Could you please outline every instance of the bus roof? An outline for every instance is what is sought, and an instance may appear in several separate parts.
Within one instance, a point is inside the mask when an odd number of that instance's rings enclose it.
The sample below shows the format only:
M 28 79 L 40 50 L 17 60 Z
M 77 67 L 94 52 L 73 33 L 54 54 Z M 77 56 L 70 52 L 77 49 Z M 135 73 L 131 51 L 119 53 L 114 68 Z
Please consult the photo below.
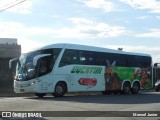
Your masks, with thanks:
M 147 56 L 151 57 L 151 55 L 142 53 L 127 52 L 124 51 L 111 49 L 98 47 L 84 45 L 72 44 L 64 43 L 61 43 L 57 44 L 53 44 L 42 47 L 38 49 L 35 50 L 40 50 L 52 48 L 62 48 L 69 49 L 84 50 L 88 51 L 103 52 L 115 53 L 122 54 L 137 55 L 140 56 Z

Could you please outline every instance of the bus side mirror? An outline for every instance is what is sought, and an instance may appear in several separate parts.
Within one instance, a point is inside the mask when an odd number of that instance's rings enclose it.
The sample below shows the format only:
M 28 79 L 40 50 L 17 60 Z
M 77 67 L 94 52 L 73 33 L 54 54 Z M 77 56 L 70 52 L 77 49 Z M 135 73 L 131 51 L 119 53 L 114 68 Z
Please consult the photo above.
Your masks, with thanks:
M 9 63 L 9 67 L 11 70 L 12 66 L 12 62 L 18 60 L 20 58 L 14 58 L 10 60 Z
M 157 67 L 157 63 L 156 64 L 155 62 L 154 67 Z
M 52 55 L 50 54 L 41 54 L 36 56 L 35 56 L 33 60 L 33 66 L 36 66 L 37 65 L 37 61 L 41 58 Z
M 160 65 L 160 63 L 156 63 L 155 62 L 154 67 L 159 67 Z

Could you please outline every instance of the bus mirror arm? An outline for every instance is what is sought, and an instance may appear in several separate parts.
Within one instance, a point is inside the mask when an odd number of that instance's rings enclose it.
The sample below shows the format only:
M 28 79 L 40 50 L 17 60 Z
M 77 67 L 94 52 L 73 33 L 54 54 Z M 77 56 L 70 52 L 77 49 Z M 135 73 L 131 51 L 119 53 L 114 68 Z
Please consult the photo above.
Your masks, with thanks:
M 41 58 L 52 55 L 50 54 L 41 54 L 36 56 L 35 56 L 33 60 L 33 66 L 36 66 L 37 65 L 37 61 Z
M 12 66 L 12 62 L 18 60 L 20 58 L 16 57 L 18 58 L 14 58 L 9 61 L 9 67 L 11 70 Z

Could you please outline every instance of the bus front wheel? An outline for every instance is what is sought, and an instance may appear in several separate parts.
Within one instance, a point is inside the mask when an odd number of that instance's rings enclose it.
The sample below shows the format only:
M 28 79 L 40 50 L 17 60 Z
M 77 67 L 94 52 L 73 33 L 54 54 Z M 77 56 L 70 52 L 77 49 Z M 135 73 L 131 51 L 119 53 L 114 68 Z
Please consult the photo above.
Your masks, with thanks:
M 56 97 L 60 97 L 64 95 L 67 89 L 67 88 L 66 84 L 62 82 L 58 82 L 55 87 L 55 91 L 53 95 Z

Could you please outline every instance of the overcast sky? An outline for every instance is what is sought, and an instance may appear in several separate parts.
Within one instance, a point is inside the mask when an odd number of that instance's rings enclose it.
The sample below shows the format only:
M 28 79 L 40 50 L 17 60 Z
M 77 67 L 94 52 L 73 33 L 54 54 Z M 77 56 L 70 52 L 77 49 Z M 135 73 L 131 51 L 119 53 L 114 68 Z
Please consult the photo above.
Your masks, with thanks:
M 115 49 L 122 47 L 124 51 L 140 52 L 143 53 L 152 54 L 154 62 L 160 62 L 160 0 L 28 0 L 24 2 L 0 13 L 0 38 L 18 38 L 18 43 L 22 45 L 22 53 L 27 52 L 37 47 L 57 43 L 69 43 L 89 45 L 100 47 L 103 47 Z M 0 11 L 12 5 L 23 0 L 0 0 Z

